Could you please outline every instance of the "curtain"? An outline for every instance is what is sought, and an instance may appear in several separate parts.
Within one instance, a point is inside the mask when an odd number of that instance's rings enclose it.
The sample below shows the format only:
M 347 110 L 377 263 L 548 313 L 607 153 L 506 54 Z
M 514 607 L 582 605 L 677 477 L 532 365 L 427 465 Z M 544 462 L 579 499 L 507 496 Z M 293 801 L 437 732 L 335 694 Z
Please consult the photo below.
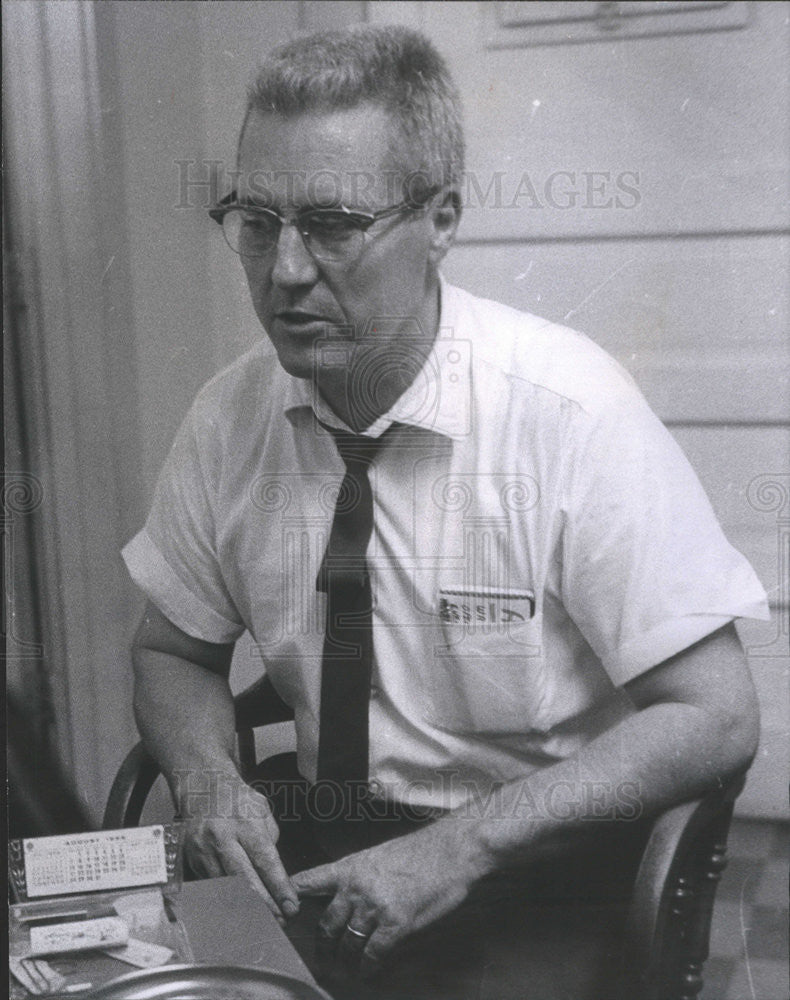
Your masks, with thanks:
M 29 752 L 35 745 L 51 751 L 50 771 L 63 771 L 90 818 L 97 819 L 118 759 L 134 740 L 128 655 L 132 598 L 117 553 L 132 523 L 124 499 L 139 460 L 134 380 L 135 364 L 125 247 L 125 222 L 113 85 L 111 35 L 93 3 L 64 2 L 5 3 L 3 13 L 3 57 L 5 173 L 6 394 L 7 448 L 3 486 L 3 533 L 6 591 L 6 633 L 9 689 L 22 720 L 16 731 L 30 736 Z M 44 792 L 47 779 L 38 769 Z

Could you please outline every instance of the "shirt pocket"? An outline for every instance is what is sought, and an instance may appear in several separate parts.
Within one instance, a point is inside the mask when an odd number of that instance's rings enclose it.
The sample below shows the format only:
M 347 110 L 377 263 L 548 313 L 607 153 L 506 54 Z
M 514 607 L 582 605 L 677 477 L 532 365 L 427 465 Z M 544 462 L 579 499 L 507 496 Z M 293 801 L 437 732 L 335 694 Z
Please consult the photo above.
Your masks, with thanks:
M 535 607 L 534 596 L 528 591 L 473 592 L 468 588 L 464 591 L 441 591 L 439 597 L 439 624 L 433 657 L 427 672 L 427 720 L 434 726 L 461 734 L 500 736 L 546 731 L 552 723 L 553 690 L 543 651 L 543 615 Z

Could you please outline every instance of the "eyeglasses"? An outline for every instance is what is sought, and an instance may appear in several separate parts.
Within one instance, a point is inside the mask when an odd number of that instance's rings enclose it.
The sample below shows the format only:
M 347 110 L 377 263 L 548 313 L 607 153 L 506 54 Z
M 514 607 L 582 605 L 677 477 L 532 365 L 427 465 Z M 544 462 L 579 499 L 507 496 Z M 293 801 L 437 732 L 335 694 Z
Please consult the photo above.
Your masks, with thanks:
M 209 215 L 222 226 L 225 239 L 232 250 L 241 256 L 258 258 L 268 256 L 276 247 L 283 224 L 293 224 L 301 235 L 306 248 L 314 258 L 321 261 L 351 263 L 359 257 L 364 249 L 366 232 L 376 221 L 403 213 L 422 211 L 439 188 L 430 188 L 419 203 L 410 198 L 374 213 L 364 213 L 341 206 L 337 208 L 304 208 L 287 216 L 269 208 L 238 203 L 236 192 L 232 192 L 215 207 L 209 210 Z

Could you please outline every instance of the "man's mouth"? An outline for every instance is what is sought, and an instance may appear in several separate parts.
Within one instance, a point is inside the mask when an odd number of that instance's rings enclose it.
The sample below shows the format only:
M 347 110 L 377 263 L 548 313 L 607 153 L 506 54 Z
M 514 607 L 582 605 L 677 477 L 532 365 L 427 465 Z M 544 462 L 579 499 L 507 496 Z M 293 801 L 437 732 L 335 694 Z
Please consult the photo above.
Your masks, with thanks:
M 276 319 L 290 326 L 305 326 L 319 323 L 325 325 L 332 325 L 332 321 L 322 315 L 304 311 L 294 310 L 280 310 L 275 315 Z

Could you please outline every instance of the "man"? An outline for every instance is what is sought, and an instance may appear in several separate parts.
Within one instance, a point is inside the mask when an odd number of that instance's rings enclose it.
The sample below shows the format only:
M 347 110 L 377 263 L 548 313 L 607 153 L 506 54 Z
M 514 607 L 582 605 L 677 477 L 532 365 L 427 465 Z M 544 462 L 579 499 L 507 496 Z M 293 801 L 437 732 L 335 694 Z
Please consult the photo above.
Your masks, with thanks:
M 438 275 L 459 223 L 463 151 L 457 97 L 440 58 L 421 35 L 384 27 L 318 36 L 289 44 L 268 58 L 252 91 L 240 140 L 236 190 L 214 214 L 244 266 L 254 305 L 268 338 L 203 389 L 172 448 L 146 527 L 124 551 L 131 573 L 151 599 L 135 640 L 136 711 L 140 729 L 189 819 L 188 859 L 202 874 L 243 873 L 261 888 L 278 914 L 290 919 L 307 896 L 329 897 L 319 930 L 370 973 L 400 945 L 453 914 L 476 888 L 502 873 L 584 845 L 603 810 L 612 824 L 696 796 L 749 763 L 758 739 L 755 695 L 732 623 L 740 615 L 765 616 L 765 597 L 750 567 L 727 543 L 686 460 L 619 367 L 581 335 L 451 288 Z M 311 788 L 342 786 L 340 819 L 307 794 L 321 865 L 289 875 L 278 852 L 279 829 L 266 796 L 243 783 L 234 757 L 232 701 L 227 680 L 233 646 L 246 627 L 256 640 L 276 689 L 295 710 L 299 771 Z M 221 780 L 229 808 L 200 811 L 195 776 Z M 365 749 L 363 778 L 342 779 L 344 737 Z M 363 678 L 365 719 L 344 715 Z M 355 779 L 368 794 L 348 797 Z M 428 810 L 423 823 L 406 806 Z

